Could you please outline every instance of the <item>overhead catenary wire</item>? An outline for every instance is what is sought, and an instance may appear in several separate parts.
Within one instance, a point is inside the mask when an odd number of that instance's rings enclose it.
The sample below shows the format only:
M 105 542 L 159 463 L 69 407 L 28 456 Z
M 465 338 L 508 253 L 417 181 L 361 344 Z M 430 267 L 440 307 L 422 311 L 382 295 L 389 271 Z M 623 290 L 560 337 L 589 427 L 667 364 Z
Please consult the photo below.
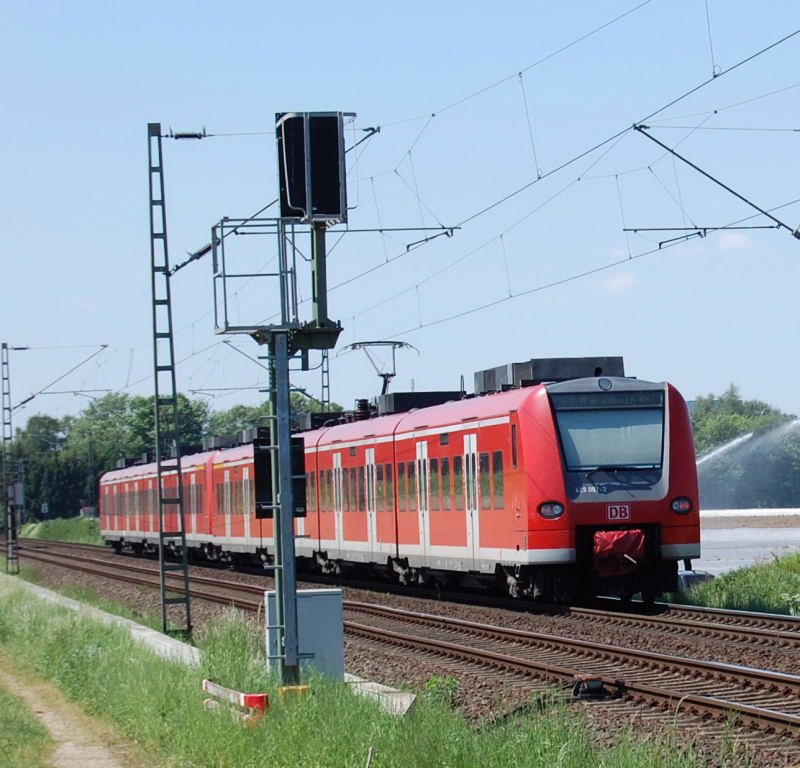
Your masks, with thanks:
M 450 103 L 440 108 L 424 114 L 383 124 L 384 128 L 408 123 L 437 116 L 502 85 L 515 77 L 543 64 L 564 52 L 574 47 L 650 4 L 653 0 L 643 0 L 643 1 L 567 43 L 552 51 L 519 70 Z
M 95 351 L 65 372 L 36 392 L 19 402 L 17 405 L 13 406 L 12 411 L 25 406 L 39 395 L 43 394 L 53 386 L 84 365 L 107 348 L 108 344 L 102 344 Z
M 762 208 L 686 158 L 647 132 L 648 126 L 641 124 L 634 126 L 635 130 L 668 151 L 683 162 L 752 208 L 758 211 L 781 227 L 790 232 L 795 238 L 800 239 L 800 227 L 793 228 L 778 219 Z
M 457 226 L 461 227 L 520 194 L 548 177 L 570 166 L 623 135 L 630 130 L 632 126 L 628 126 L 579 153 L 538 177 L 528 182 L 458 222 Z M 644 123 L 719 79 L 772 50 L 800 33 L 800 27 L 788 34 L 694 86 L 639 120 L 635 121 L 634 125 Z
M 459 228 L 502 204 L 535 184 L 565 168 L 612 142 L 621 139 L 632 127 L 620 131 L 587 149 L 553 169 L 532 180 L 511 193 L 485 207 L 457 223 Z M 712 82 L 737 69 L 800 34 L 799 28 L 753 53 L 713 76 L 686 91 L 652 112 L 644 119 L 648 120 L 700 90 Z M 362 272 L 357 276 L 341 282 L 329 289 L 332 290 L 380 268 L 395 259 L 391 259 Z M 438 234 L 425 239 L 420 243 L 426 243 L 442 235 Z M 692 126 L 688 135 L 680 141 L 685 141 L 698 126 Z M 400 293 L 416 290 L 422 282 L 417 282 L 414 287 Z M 714 113 L 703 113 L 706 122 Z M 682 200 L 679 205 L 686 215 Z M 680 197 L 680 188 L 678 184 L 678 193 Z M 404 255 L 400 253 L 396 258 Z
M 705 0 L 705 9 L 710 56 L 711 57 L 712 71 L 712 76 L 717 76 L 719 68 L 716 63 L 713 45 L 710 14 L 708 4 L 708 0 Z
M 661 243 L 656 247 L 601 265 L 527 289 L 519 291 L 510 296 L 504 296 L 444 317 L 388 334 L 386 338 L 391 339 L 426 328 L 439 325 L 477 313 L 515 299 L 541 292 L 598 274 L 646 257 L 653 255 L 680 244 L 696 233 L 690 233 L 672 241 Z M 800 203 L 800 197 L 787 203 L 782 204 L 771 209 L 775 211 Z M 761 214 L 757 214 L 731 223 L 731 225 L 754 218 Z M 731 226 L 718 227 L 716 231 L 731 228 Z M 697 236 L 704 236 L 697 232 Z

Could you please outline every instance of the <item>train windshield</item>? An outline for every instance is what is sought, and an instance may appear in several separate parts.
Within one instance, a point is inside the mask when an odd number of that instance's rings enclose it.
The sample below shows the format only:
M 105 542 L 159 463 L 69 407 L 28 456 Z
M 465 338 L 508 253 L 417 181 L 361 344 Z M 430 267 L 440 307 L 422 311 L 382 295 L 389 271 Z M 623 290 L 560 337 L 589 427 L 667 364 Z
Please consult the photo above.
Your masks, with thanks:
M 647 392 L 601 393 L 588 395 L 566 393 L 550 395 L 554 407 L 563 451 L 568 471 L 643 469 L 660 470 L 662 465 L 664 425 L 664 391 L 648 391 Z

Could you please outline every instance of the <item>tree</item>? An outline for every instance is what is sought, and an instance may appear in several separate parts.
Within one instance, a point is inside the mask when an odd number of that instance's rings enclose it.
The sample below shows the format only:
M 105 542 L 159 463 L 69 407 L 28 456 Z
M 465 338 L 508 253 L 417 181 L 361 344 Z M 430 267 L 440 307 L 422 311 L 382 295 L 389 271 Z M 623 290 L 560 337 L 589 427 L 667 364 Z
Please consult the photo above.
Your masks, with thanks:
M 698 397 L 692 413 L 692 422 L 696 452 L 700 456 L 712 449 L 749 432 L 762 433 L 793 417 L 759 400 L 743 401 L 735 384 L 731 384 L 724 394 L 718 397 L 712 394 L 705 397 Z
M 216 437 L 224 435 L 235 435 L 244 430 L 268 426 L 270 413 L 268 400 L 256 406 L 236 405 L 225 411 L 219 411 L 211 414 L 208 420 L 208 435 Z M 322 410 L 320 402 L 294 390 L 290 395 L 290 405 L 292 414 L 318 412 Z M 331 403 L 330 408 L 331 412 L 342 412 L 342 407 L 336 403 Z
M 37 519 L 41 516 L 42 504 L 48 504 L 48 516 L 68 516 L 76 514 L 81 504 L 88 469 L 84 462 L 76 462 L 64 454 L 64 449 L 72 418 L 60 420 L 50 416 L 38 414 L 29 419 L 25 430 L 18 430 L 15 443 L 17 457 L 22 460 L 24 470 L 25 504 L 29 516 Z
M 698 398 L 692 417 L 696 449 L 699 456 L 749 433 L 753 437 L 699 465 L 699 474 L 701 505 L 707 508 L 791 507 L 800 505 L 800 436 L 795 418 L 759 400 L 743 400 L 735 386 L 731 385 L 723 395 Z

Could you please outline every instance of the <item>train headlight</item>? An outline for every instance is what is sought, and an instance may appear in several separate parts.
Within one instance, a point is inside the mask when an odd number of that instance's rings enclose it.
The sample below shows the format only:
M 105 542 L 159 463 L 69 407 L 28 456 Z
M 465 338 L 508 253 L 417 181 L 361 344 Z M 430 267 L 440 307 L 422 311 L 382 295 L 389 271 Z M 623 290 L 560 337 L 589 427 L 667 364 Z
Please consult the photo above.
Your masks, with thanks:
M 693 502 L 687 497 L 676 497 L 671 503 L 671 508 L 675 513 L 683 515 L 689 514 L 693 508 Z
M 544 502 L 538 506 L 538 514 L 544 518 L 549 519 L 555 519 L 561 516 L 564 512 L 564 506 L 557 502 Z

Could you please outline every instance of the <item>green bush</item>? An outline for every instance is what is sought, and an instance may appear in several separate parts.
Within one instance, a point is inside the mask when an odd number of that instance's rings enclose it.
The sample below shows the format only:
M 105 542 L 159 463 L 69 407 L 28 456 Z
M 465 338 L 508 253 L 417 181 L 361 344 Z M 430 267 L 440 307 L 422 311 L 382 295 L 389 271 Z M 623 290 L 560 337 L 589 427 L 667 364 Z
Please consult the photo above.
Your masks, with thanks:
M 701 606 L 792 615 L 800 615 L 800 553 L 795 553 L 724 574 L 712 580 L 696 585 L 683 594 L 676 597 L 677 602 Z
M 84 518 L 76 517 L 67 519 L 61 518 L 40 522 L 23 524 L 20 529 L 20 536 L 26 538 L 88 544 L 104 544 L 100 535 L 99 520 L 95 518 Z

